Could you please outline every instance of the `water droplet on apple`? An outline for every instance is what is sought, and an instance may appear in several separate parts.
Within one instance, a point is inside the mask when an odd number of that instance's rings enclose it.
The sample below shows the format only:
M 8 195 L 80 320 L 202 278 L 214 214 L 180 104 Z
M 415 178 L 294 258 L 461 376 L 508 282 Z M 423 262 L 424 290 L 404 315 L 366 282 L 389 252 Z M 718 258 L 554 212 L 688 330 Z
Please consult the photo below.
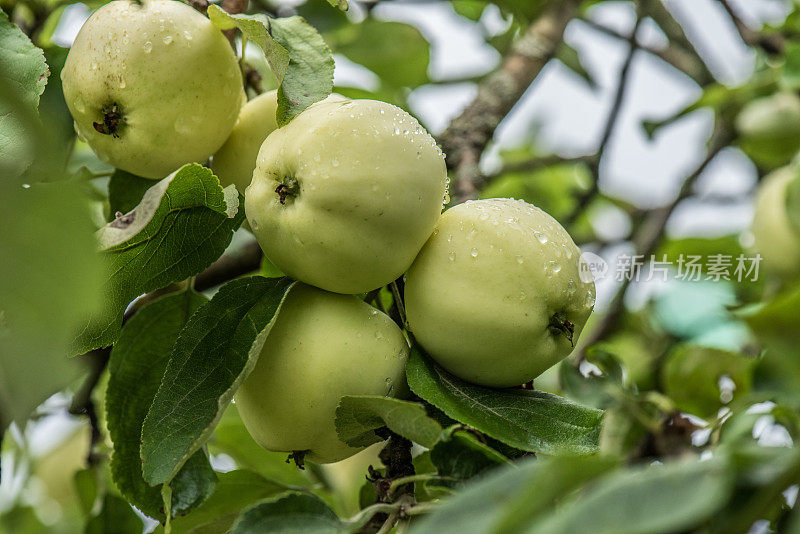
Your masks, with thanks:
M 470 253 L 471 257 L 476 258 L 478 255 L 478 249 L 473 247 Z
M 183 33 L 184 36 L 186 40 L 191 40 L 193 39 L 193 35 L 187 30 L 186 29 Z
M 524 264 L 524 260 L 522 256 L 518 255 L 516 257 L 516 262 L 521 265 Z
M 168 45 L 172 43 L 173 42 L 173 38 L 171 35 L 167 35 L 162 38 L 165 45 Z
M 144 53 L 148 54 L 152 51 L 153 47 L 152 42 L 148 41 L 146 41 L 143 45 L 143 49 Z
M 455 260 L 456 256 L 456 255 L 454 251 L 450 251 L 452 252 L 449 252 L 448 257 L 451 262 Z
M 548 242 L 548 238 L 543 234 L 540 232 L 536 231 L 535 233 L 534 231 L 534 235 L 538 241 L 542 244 L 546 244 Z

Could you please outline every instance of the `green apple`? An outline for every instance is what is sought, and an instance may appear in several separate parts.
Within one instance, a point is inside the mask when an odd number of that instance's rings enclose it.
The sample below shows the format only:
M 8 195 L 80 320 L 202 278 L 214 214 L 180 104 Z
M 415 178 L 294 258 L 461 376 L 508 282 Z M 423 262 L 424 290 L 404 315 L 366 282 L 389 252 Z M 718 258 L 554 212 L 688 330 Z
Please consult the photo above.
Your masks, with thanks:
M 76 130 L 101 159 L 116 167 L 143 177 L 161 179 L 184 164 L 191 162 L 204 162 L 222 145 L 233 127 L 245 98 L 236 57 L 228 41 L 209 20 L 186 4 L 170 0 L 115 0 L 95 11 L 82 27 L 68 55 L 62 74 L 64 96 L 75 122 Z
M 759 98 L 748 103 L 737 116 L 736 127 L 740 135 L 739 143 L 743 151 L 757 164 L 766 167 L 776 167 L 788 163 L 800 148 L 800 97 L 790 92 L 780 92 L 769 96 Z
M 787 188 L 792 184 L 797 185 L 797 180 L 800 180 L 800 170 L 795 164 L 777 170 L 765 178 L 760 186 L 756 196 L 754 217 L 751 228 L 754 239 L 754 248 L 762 257 L 764 268 L 784 278 L 790 279 L 800 274 L 800 232 L 790 221 L 788 211 Z
M 495 387 L 517 386 L 531 380 L 568 355 L 572 350 L 594 306 L 595 290 L 593 278 L 581 270 L 581 252 L 569 235 L 553 218 L 533 205 L 510 199 L 468 201 L 443 213 L 436 229 L 406 275 L 405 304 L 409 326 L 416 339 L 434 360 L 458 377 L 476 384 Z
M 342 395 L 372 395 L 395 396 L 405 391 L 405 369 L 409 348 L 403 333 L 390 318 L 354 296 L 334 294 L 303 284 L 298 284 L 290 290 L 264 343 L 264 347 L 254 368 L 235 395 L 235 401 L 243 422 L 251 435 L 262 447 L 273 451 L 304 452 L 307 459 L 320 463 L 332 463 L 351 456 L 362 449 L 349 447 L 338 439 L 335 427 L 335 412 Z
M 270 134 L 261 147 L 252 181 L 245 194 L 247 219 L 266 256 L 283 272 L 301 281 L 338 293 L 361 293 L 380 287 L 399 277 L 409 266 L 431 233 L 441 212 L 447 177 L 444 157 L 434 140 L 414 118 L 396 106 L 372 100 L 347 100 L 336 102 L 323 102 L 310 106 L 287 125 Z
M 256 159 L 260 148 L 266 138 L 270 133 L 278 128 L 276 119 L 277 101 L 277 91 L 273 90 L 260 95 L 246 103 L 242 108 L 237 122 L 225 143 L 214 155 L 212 161 L 212 168 L 220 180 L 223 186 L 234 184 L 240 192 L 244 191 L 251 181 L 256 164 Z M 341 95 L 332 94 L 324 101 L 340 101 L 345 99 Z

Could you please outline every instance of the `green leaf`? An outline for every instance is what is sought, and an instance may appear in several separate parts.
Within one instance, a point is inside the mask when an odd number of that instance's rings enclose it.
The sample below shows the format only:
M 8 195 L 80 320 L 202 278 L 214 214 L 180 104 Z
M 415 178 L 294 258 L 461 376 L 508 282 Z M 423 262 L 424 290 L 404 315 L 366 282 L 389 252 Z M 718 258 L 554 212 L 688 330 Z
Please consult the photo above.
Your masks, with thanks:
M 71 341 L 82 324 L 81 318 L 96 311 L 100 306 L 102 266 L 97 255 L 89 204 L 74 183 L 35 184 L 26 189 L 9 180 L 0 179 L 0 295 L 0 428 L 4 428 L 12 419 L 23 420 L 38 404 L 70 383 L 82 370 L 79 360 L 68 360 Z
M 522 450 L 550 454 L 588 454 L 597 451 L 602 411 L 585 407 L 549 393 L 516 389 L 491 389 L 467 383 L 455 377 L 434 363 L 414 348 L 407 366 L 407 375 L 409 386 L 418 396 L 434 405 L 450 417 L 474 428 L 502 442 Z
M 754 378 L 754 388 L 759 391 L 783 395 L 790 399 L 800 400 L 800 331 L 797 327 L 797 318 L 800 313 L 800 284 L 796 284 L 765 303 L 745 308 L 736 313 L 746 322 L 759 340 L 767 349 L 757 366 Z
M 437 534 L 445 532 L 457 532 L 461 534 L 483 534 L 488 533 L 517 534 L 523 530 L 519 526 L 534 522 L 535 518 L 550 511 L 554 502 L 585 482 L 602 474 L 614 465 L 614 460 L 595 456 L 583 457 L 557 457 L 541 459 L 530 458 L 492 471 L 466 486 L 435 511 L 412 526 L 411 534 Z
M 194 292 L 183 292 L 164 297 L 143 307 L 126 324 L 112 351 L 108 366 L 110 375 L 106 393 L 106 418 L 110 436 L 114 444 L 114 452 L 111 462 L 111 474 L 115 483 L 125 497 L 145 514 L 161 521 L 165 519 L 160 486 L 150 486 L 143 480 L 141 459 L 139 454 L 142 425 L 161 382 L 176 338 L 191 314 L 208 299 Z M 172 484 L 172 515 L 179 515 L 198 505 L 213 492 L 216 479 L 204 453 L 198 450 L 192 463 L 188 462 Z
M 205 443 L 231 400 L 235 391 L 254 366 L 278 310 L 287 292 L 293 283 L 289 278 L 267 279 L 255 276 L 234 280 L 221 287 L 212 299 L 194 313 L 177 339 L 163 380 L 143 425 L 141 451 L 144 478 L 151 485 L 160 484 L 172 479 L 185 461 Z
M 488 3 L 483 0 L 453 0 L 451 3 L 454 11 L 458 14 L 473 21 L 478 21 L 481 17 L 484 10 Z
M 793 40 L 787 40 L 785 44 L 784 57 L 784 61 L 782 73 L 782 79 L 785 83 L 787 88 L 794 90 L 800 89 L 800 42 Z
M 346 0 L 327 0 L 330 5 L 339 9 L 342 11 L 347 11 L 349 8 L 348 1 Z
M 110 220 L 114 219 L 116 213 L 126 214 L 134 209 L 142 200 L 147 190 L 158 183 L 157 181 L 140 177 L 124 171 L 117 169 L 110 178 L 108 185 L 109 215 Z
M 219 474 L 219 478 L 216 491 L 200 506 L 187 515 L 175 518 L 170 525 L 172 534 L 186 534 L 198 530 L 205 532 L 227 532 L 241 511 L 252 503 L 284 491 L 283 486 L 270 482 L 259 474 L 244 470 L 237 470 Z
M 98 231 L 97 236 L 109 265 L 109 273 L 105 283 L 106 305 L 103 313 L 90 319 L 76 341 L 74 352 L 78 353 L 113 344 L 119 335 L 124 308 L 138 296 L 201 272 L 220 256 L 230 242 L 234 232 L 244 219 L 244 210 L 239 209 L 240 199 L 234 187 L 228 186 L 224 191 L 210 170 L 197 164 L 189 164 L 152 186 L 137 207 L 123 217 L 114 220 Z
M 417 87 L 428 82 L 428 69 L 430 58 L 430 45 L 416 27 L 404 23 L 367 18 L 362 23 L 345 25 L 332 35 L 332 45 L 335 50 L 372 71 L 385 83 L 395 87 Z
M 10 22 L 5 12 L 0 9 L 0 175 L 6 181 L 20 176 L 34 159 L 34 139 L 31 134 L 32 127 L 37 130 L 36 115 L 40 96 L 44 90 L 49 72 L 42 50 L 33 45 L 29 38 L 14 24 Z
M 637 467 L 612 474 L 596 483 L 592 489 L 546 518 L 539 521 L 523 532 L 531 534 L 552 534 L 582 532 L 591 532 L 595 534 L 677 532 L 690 530 L 710 516 L 726 503 L 733 489 L 733 474 L 726 458 L 717 457 L 710 460 Z
M 672 399 L 680 410 L 702 417 L 713 417 L 722 406 L 730 402 L 734 396 L 740 398 L 748 394 L 751 388 L 752 378 L 752 371 L 755 361 L 737 353 L 712 348 L 690 345 L 675 347 L 667 357 L 662 369 L 662 378 L 665 393 Z M 721 390 L 720 381 L 725 376 L 735 384 L 735 391 L 726 393 Z M 732 395 L 725 399 L 720 398 L 728 393 Z
M 337 433 L 342 441 L 353 447 L 364 447 L 384 440 L 375 434 L 374 429 L 385 427 L 406 438 L 428 448 L 432 447 L 439 439 L 442 429 L 436 421 L 428 417 L 422 404 L 400 400 L 393 398 L 377 396 L 343 396 L 336 410 L 336 423 Z
M 88 522 L 85 529 L 84 534 L 106 534 L 112 532 L 116 534 L 140 534 L 143 530 L 143 525 L 142 521 L 127 502 L 113 494 L 106 494 L 103 503 L 103 507 L 100 513 Z
M 75 492 L 79 503 L 82 514 L 86 517 L 90 517 L 98 496 L 99 485 L 98 480 L 98 470 L 94 468 L 86 468 L 75 472 L 73 480 L 75 488 Z
M 430 457 L 439 474 L 445 481 L 442 485 L 452 487 L 489 470 L 509 463 L 508 459 L 503 456 L 493 449 L 482 443 L 472 434 L 457 426 L 448 430 L 446 439 L 441 440 L 433 446 L 430 452 Z
M 238 519 L 231 530 L 231 534 L 322 534 L 343 533 L 349 531 L 348 525 L 341 521 L 331 509 L 319 498 L 308 494 L 294 493 L 289 493 L 278 498 L 266 500 L 247 509 Z
M 322 100 L 332 93 L 334 64 L 330 49 L 316 30 L 301 17 L 271 18 L 261 15 L 230 15 L 214 4 L 208 7 L 209 18 L 217 27 L 223 30 L 238 28 L 248 40 L 252 41 L 261 47 L 279 84 L 278 95 L 277 121 L 280 127 L 284 125 L 313 103 Z

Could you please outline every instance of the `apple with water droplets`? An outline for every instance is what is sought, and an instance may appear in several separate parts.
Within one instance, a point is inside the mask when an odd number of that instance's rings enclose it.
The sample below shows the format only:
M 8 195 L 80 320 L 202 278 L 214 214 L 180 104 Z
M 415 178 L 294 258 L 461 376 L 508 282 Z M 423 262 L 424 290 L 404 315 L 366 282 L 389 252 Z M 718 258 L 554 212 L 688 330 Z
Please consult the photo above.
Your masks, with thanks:
M 62 74 L 63 92 L 77 131 L 101 159 L 118 168 L 146 178 L 161 179 L 184 164 L 191 162 L 204 162 L 223 144 L 234 125 L 245 98 L 240 71 L 233 50 L 225 37 L 205 16 L 183 3 L 170 0 L 115 0 L 95 11 L 81 28 L 68 55 Z
M 528 382 L 567 356 L 573 349 L 595 303 L 595 281 L 581 259 L 581 252 L 564 228 L 547 213 L 523 201 L 507 199 L 468 201 L 454 207 L 442 214 L 437 227 L 406 275 L 405 304 L 410 329 L 418 342 L 433 359 L 456 376 L 476 384 L 494 387 L 516 386 Z
M 319 463 L 337 462 L 362 450 L 349 446 L 339 440 L 335 426 L 335 413 L 342 396 L 357 395 L 400 396 L 406 392 L 405 367 L 409 352 L 409 346 L 401 330 L 389 317 L 353 295 L 335 294 L 299 283 L 290 289 L 266 338 L 256 365 L 235 394 L 235 402 L 245 426 L 255 441 L 268 450 L 301 453 L 304 458 Z
M 222 147 L 214 154 L 211 165 L 214 172 L 218 177 L 223 186 L 234 184 L 240 192 L 244 192 L 251 181 L 259 149 L 268 135 L 278 128 L 276 117 L 278 102 L 276 89 L 262 94 L 248 101 L 242 108 L 236 124 Z M 344 96 L 332 94 L 325 101 L 345 100 Z
M 346 100 L 337 102 L 324 101 L 310 106 L 285 126 L 271 133 L 261 146 L 252 180 L 245 194 L 247 219 L 266 256 L 280 270 L 296 279 L 333 292 L 354 294 L 373 290 L 395 280 L 408 268 L 431 233 L 440 214 L 447 184 L 444 156 L 434 140 L 412 116 L 391 104 L 370 100 Z

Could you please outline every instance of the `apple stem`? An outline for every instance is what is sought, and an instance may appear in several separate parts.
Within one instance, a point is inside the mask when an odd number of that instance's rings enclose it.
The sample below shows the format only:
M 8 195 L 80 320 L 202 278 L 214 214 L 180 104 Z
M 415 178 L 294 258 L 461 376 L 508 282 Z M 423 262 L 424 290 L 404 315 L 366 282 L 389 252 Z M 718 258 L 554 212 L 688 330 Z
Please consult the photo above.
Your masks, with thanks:
M 567 319 L 564 313 L 558 312 L 551 317 L 548 327 L 557 334 L 562 334 L 569 340 L 572 347 L 574 347 L 573 337 L 575 324 Z
M 275 192 L 278 194 L 280 203 L 284 206 L 288 197 L 295 197 L 299 192 L 300 187 L 298 181 L 294 178 L 290 177 L 276 187 Z

